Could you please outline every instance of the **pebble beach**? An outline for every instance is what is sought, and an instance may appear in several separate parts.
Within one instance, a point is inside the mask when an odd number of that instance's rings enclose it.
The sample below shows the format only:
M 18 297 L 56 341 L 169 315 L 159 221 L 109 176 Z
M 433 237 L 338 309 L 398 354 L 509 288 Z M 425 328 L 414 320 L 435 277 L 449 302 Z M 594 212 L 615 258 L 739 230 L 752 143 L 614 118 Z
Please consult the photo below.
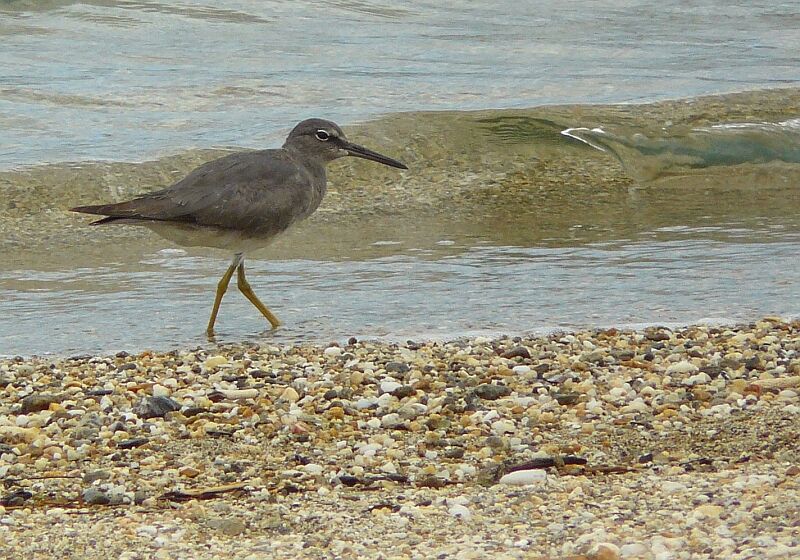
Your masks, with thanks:
M 284 346 L 261 343 L 214 346 L 181 351 L 58 358 L 8 358 L 0 361 L 0 555 L 4 558 L 158 559 L 377 558 L 561 558 L 568 559 L 799 558 L 800 550 L 800 322 L 769 317 L 748 325 L 560 332 L 548 336 L 395 343 L 350 340 L 343 344 Z

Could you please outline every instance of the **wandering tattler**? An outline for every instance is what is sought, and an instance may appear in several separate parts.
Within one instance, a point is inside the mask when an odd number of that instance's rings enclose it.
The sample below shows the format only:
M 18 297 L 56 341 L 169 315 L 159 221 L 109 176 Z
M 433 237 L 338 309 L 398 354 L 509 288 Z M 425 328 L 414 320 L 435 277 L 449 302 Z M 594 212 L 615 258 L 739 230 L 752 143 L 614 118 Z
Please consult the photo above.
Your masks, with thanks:
M 212 336 L 219 307 L 233 274 L 237 273 L 237 287 L 274 327 L 280 326 L 279 320 L 255 295 L 245 276 L 244 253 L 266 245 L 277 235 L 314 212 L 320 204 L 326 192 L 326 164 L 346 155 L 375 161 L 394 168 L 408 169 L 403 163 L 348 141 L 340 127 L 331 121 L 313 118 L 302 121 L 290 132 L 282 148 L 234 153 L 202 165 L 172 186 L 129 201 L 112 204 L 75 207 L 72 211 L 106 216 L 90 225 L 115 223 L 145 226 L 167 239 L 184 246 L 201 246 L 232 250 L 235 254 L 232 262 L 218 284 L 214 303 L 207 328 L 207 335 Z

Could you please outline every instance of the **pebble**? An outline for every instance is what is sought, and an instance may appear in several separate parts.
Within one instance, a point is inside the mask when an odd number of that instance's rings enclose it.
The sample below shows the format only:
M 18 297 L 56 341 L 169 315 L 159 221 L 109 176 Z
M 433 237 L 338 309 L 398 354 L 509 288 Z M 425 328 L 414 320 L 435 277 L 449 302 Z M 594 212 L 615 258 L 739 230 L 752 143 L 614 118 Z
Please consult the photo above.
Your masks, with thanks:
M 170 389 L 164 386 L 159 384 L 155 384 L 152 388 L 152 395 L 155 397 L 168 397 L 171 393 Z
M 60 398 L 56 395 L 44 394 L 37 394 L 33 395 L 30 395 L 22 399 L 21 404 L 21 410 L 22 414 L 28 414 L 45 410 L 47 410 L 51 404 L 59 402 Z
M 242 534 L 247 529 L 245 524 L 240 518 L 228 518 L 212 517 L 207 519 L 206 523 L 210 528 L 218 531 L 227 536 L 233 537 Z
M 391 413 L 384 415 L 381 419 L 381 426 L 385 428 L 393 429 L 403 424 L 405 420 L 397 413 Z
M 213 370 L 228 364 L 228 359 L 224 356 L 220 355 L 216 355 L 210 357 L 203 362 L 203 367 L 207 370 Z
M 163 418 L 167 413 L 180 410 L 181 405 L 171 398 L 164 396 L 157 396 L 153 397 L 146 397 L 134 408 L 134 412 L 142 419 L 159 418 Z
M 89 487 L 83 491 L 82 496 L 83 501 L 88 504 L 95 505 L 104 505 L 109 504 L 111 500 L 108 495 L 104 492 L 94 487 Z
M 512 392 L 511 388 L 505 385 L 491 384 L 482 384 L 475 388 L 474 394 L 478 397 L 485 400 L 496 400 L 502 397 L 510 395 Z
M 519 470 L 503 475 L 498 482 L 501 484 L 511 486 L 518 486 L 540 484 L 547 481 L 547 472 L 542 469 L 532 469 L 528 470 Z
M 279 399 L 283 401 L 292 403 L 298 401 L 300 397 L 298 393 L 295 389 L 291 387 L 287 387 L 280 395 Z
M 517 358 L 530 359 L 531 357 L 529 350 L 523 346 L 516 346 L 502 353 L 501 356 L 508 359 Z
M 402 384 L 395 381 L 383 381 L 380 385 L 380 389 L 382 393 L 392 393 L 396 390 L 400 388 Z
M 221 389 L 220 391 L 228 400 L 236 400 L 253 399 L 259 397 L 259 390 L 254 388 L 249 389 Z M 290 400 L 282 395 L 281 398 L 284 400 Z
M 620 549 L 616 544 L 606 542 L 597 544 L 590 553 L 593 554 L 594 560 L 618 560 L 620 557 Z
M 398 373 L 403 374 L 409 372 L 411 368 L 408 364 L 402 362 L 392 361 L 386 364 L 385 368 L 387 372 L 392 373 Z
M 83 475 L 83 481 L 87 483 L 91 483 L 100 480 L 107 480 L 111 478 L 111 472 L 106 470 L 96 470 L 94 471 L 90 471 Z
M 470 509 L 464 505 L 460 504 L 454 504 L 448 508 L 448 512 L 451 516 L 465 520 L 469 519 L 472 515 Z
M 690 362 L 685 360 L 677 362 L 671 365 L 665 370 L 668 375 L 677 374 L 684 374 L 695 373 L 700 369 Z
M 395 398 L 402 399 L 413 395 L 417 392 L 412 386 L 406 385 L 401 385 L 393 390 L 391 393 Z

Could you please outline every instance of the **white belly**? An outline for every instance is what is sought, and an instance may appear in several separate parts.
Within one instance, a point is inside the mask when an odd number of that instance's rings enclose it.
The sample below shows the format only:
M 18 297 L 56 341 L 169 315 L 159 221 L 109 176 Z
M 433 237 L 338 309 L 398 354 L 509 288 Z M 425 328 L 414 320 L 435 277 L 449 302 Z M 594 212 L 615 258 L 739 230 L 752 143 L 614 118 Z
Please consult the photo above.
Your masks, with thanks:
M 160 236 L 172 242 L 185 247 L 208 247 L 226 250 L 235 253 L 245 253 L 268 246 L 277 236 L 261 237 L 253 237 L 244 235 L 239 231 L 230 229 L 214 228 L 189 224 L 181 224 L 173 222 L 155 222 L 138 222 L 138 225 L 143 225 Z

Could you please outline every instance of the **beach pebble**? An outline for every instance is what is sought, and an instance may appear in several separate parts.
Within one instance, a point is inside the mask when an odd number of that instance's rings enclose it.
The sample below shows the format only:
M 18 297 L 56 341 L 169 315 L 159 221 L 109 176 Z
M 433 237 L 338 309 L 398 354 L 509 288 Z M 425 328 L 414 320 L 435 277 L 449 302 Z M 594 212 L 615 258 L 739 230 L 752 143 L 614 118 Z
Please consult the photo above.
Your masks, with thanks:
M 212 370 L 228 364 L 228 359 L 224 356 L 220 355 L 216 355 L 210 357 L 203 362 L 203 367 L 208 370 Z
M 164 417 L 167 413 L 180 410 L 181 405 L 171 398 L 163 396 L 157 396 L 153 397 L 145 397 L 133 410 L 141 419 L 159 418 Z
M 212 529 L 216 530 L 225 535 L 231 537 L 241 535 L 246 529 L 246 525 L 240 518 L 212 517 L 206 520 L 206 525 Z
M 503 352 L 501 356 L 508 359 L 515 358 L 520 357 L 518 358 L 530 359 L 531 357 L 529 350 L 523 346 L 516 346 Z
M 223 389 L 219 391 L 229 400 L 234 400 L 253 399 L 259 397 L 259 390 L 254 388 L 248 389 Z M 285 400 L 289 400 L 288 398 L 284 398 L 284 395 L 281 395 L 281 399 Z M 287 388 L 288 390 L 292 388 Z
M 500 478 L 499 483 L 500 484 L 512 486 L 519 486 L 536 484 L 540 484 L 547 481 L 547 474 L 545 470 L 541 469 L 531 469 L 527 470 L 519 470 L 506 474 Z
M 482 384 L 474 389 L 474 394 L 478 397 L 485 400 L 496 400 L 502 397 L 510 395 L 512 391 L 508 386 L 495 384 Z
M 405 363 L 395 361 L 391 361 L 386 364 L 385 368 L 387 372 L 392 373 L 398 373 L 402 374 L 406 373 L 410 370 L 410 366 Z
M 464 505 L 460 504 L 454 504 L 448 508 L 448 512 L 451 516 L 465 520 L 471 518 L 472 514 L 469 508 Z
M 22 414 L 28 414 L 48 409 L 51 404 L 61 401 L 59 396 L 48 394 L 33 394 L 35 395 L 30 395 L 22 399 L 21 406 L 21 410 Z
M 279 400 L 292 403 L 298 401 L 300 397 L 297 391 L 292 387 L 288 387 L 284 389 L 279 398 Z
M 667 368 L 666 373 L 670 375 L 675 374 L 684 374 L 695 373 L 698 371 L 698 367 L 688 361 L 684 360 L 676 363 L 672 364 Z
M 416 391 L 412 386 L 406 385 L 401 385 L 393 390 L 391 394 L 396 398 L 401 399 L 414 395 Z
M 107 470 L 96 470 L 85 473 L 82 478 L 84 482 L 89 483 L 94 482 L 98 480 L 106 480 L 111 478 L 111 472 Z
M 167 397 L 172 393 L 168 388 L 164 386 L 159 384 L 155 384 L 152 388 L 152 396 L 157 397 Z
M 88 504 L 97 505 L 105 505 L 111 503 L 111 500 L 107 494 L 101 490 L 97 488 L 93 487 L 89 487 L 83 491 L 82 496 L 83 501 Z
M 648 557 L 650 553 L 649 547 L 645 544 L 641 542 L 623 544 L 619 549 L 619 556 L 622 558 L 630 558 L 635 560 Z
M 594 560 L 618 560 L 620 557 L 620 549 L 616 544 L 606 542 L 604 543 L 600 543 L 594 546 L 591 552 Z
M 392 380 L 387 381 L 383 381 L 380 385 L 380 389 L 382 393 L 392 393 L 396 390 L 402 386 L 402 384 Z
M 400 426 L 404 423 L 404 419 L 400 417 L 399 413 L 391 413 L 384 415 L 381 419 L 381 425 L 385 428 L 393 429 Z

